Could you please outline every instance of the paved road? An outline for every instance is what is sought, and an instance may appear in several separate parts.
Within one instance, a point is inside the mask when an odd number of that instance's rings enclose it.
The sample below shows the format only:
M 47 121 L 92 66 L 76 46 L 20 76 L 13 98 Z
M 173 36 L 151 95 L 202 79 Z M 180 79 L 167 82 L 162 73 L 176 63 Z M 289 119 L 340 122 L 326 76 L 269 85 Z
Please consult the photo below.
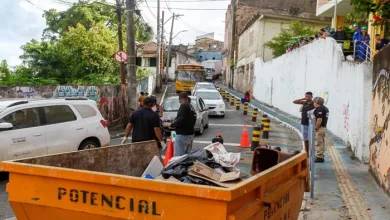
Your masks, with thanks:
M 205 130 L 204 134 L 200 136 L 196 136 L 194 141 L 193 150 L 200 149 L 208 145 L 218 132 L 223 134 L 225 148 L 230 152 L 244 152 L 248 150 L 247 148 L 242 148 L 238 147 L 244 123 L 248 128 L 249 137 L 252 137 L 252 126 L 254 125 L 249 122 L 248 118 L 243 117 L 242 112 L 238 112 L 231 109 L 227 103 L 226 115 L 225 118 L 210 118 L 209 128 Z M 282 149 L 290 151 L 296 150 L 300 150 L 302 146 L 301 145 L 297 134 L 286 128 L 280 126 L 276 123 L 272 123 L 271 126 L 270 139 L 262 143 L 282 147 Z M 7 176 L 3 174 L 0 180 L 0 220 L 1 220 L 13 217 L 13 213 L 7 201 L 7 194 L 5 191 L 5 186 L 8 181 Z M 174 86 L 168 86 L 165 98 L 176 95 Z M 115 145 L 120 144 L 121 138 L 111 139 L 111 145 Z M 239 168 L 244 169 L 244 166 Z M 246 166 L 245 169 L 249 167 L 250 166 Z M 250 155 L 246 156 L 250 158 Z

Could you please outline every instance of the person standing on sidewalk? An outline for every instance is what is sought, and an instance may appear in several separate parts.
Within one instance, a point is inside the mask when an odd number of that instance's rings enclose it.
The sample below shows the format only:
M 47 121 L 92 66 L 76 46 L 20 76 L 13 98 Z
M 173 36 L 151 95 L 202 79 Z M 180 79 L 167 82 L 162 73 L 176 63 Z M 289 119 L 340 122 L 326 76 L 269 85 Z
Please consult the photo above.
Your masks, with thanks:
M 312 92 L 306 92 L 305 97 L 300 99 L 293 101 L 294 104 L 302 105 L 300 110 L 301 112 L 301 126 L 302 138 L 304 142 L 305 149 L 307 153 L 308 157 L 309 155 L 309 136 L 308 138 L 309 132 L 309 124 L 308 111 L 310 111 L 314 109 L 314 104 L 312 100 Z
M 173 123 L 164 123 L 163 126 L 168 127 L 175 128 L 176 133 L 176 137 L 174 145 L 174 156 L 181 156 L 190 153 L 192 148 L 192 144 L 194 137 L 195 131 L 194 133 L 194 128 L 196 121 L 197 116 L 195 110 L 191 104 L 190 99 L 187 93 L 183 92 L 179 94 L 180 107 L 176 118 Z
M 160 120 L 158 114 L 151 109 L 155 106 L 155 102 L 152 98 L 146 97 L 143 101 L 143 105 L 144 107 L 132 113 L 131 115 L 125 131 L 125 135 L 123 139 L 122 144 L 128 143 L 128 137 L 133 130 L 132 137 L 132 143 L 154 140 L 157 142 L 159 149 L 163 148 L 164 149 L 166 145 L 163 141 L 162 134 L 160 126 Z
M 329 111 L 327 107 L 324 106 L 324 99 L 320 97 L 315 97 L 313 100 L 315 109 L 314 114 L 316 118 L 315 130 L 316 130 L 315 142 L 316 152 L 316 157 L 315 162 L 317 163 L 322 162 L 320 163 L 324 162 L 325 144 L 325 138 L 327 130 L 327 128 L 326 128 L 329 115 Z

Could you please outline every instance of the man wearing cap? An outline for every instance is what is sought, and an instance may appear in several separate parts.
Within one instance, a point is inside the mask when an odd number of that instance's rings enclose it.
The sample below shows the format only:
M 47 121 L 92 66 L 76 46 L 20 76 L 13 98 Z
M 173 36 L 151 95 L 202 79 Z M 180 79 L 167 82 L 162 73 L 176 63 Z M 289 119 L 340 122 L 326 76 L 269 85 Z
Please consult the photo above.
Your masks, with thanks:
M 353 41 L 358 40 L 359 40 L 361 33 L 360 27 L 358 23 L 355 23 L 353 26 L 354 33 L 353 36 Z
M 190 153 L 192 148 L 192 144 L 194 137 L 195 131 L 194 133 L 194 128 L 196 121 L 197 115 L 195 110 L 190 103 L 190 99 L 187 93 L 181 92 L 179 96 L 180 107 L 176 118 L 173 123 L 164 123 L 163 126 L 168 127 L 175 128 L 176 133 L 176 137 L 174 145 L 174 156 L 181 156 Z
M 161 129 L 160 126 L 160 120 L 158 114 L 151 109 L 155 106 L 155 102 L 151 97 L 146 97 L 143 101 L 143 108 L 140 109 L 132 113 L 131 115 L 125 131 L 125 135 L 123 139 L 122 144 L 128 143 L 128 137 L 132 131 L 132 143 L 146 141 L 155 140 L 160 148 L 165 148 L 166 144 L 163 142 Z
M 346 33 L 341 26 L 338 26 L 336 31 L 334 35 L 334 39 L 337 41 L 339 41 L 339 43 L 343 43 L 343 41 L 347 40 L 347 36 Z

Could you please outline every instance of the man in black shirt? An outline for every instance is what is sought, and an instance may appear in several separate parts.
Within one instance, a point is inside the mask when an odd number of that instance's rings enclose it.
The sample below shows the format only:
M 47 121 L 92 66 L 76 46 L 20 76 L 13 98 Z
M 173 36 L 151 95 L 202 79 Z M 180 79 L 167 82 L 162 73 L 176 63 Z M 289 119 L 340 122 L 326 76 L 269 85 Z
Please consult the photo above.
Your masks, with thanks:
M 327 130 L 326 128 L 329 115 L 329 111 L 327 107 L 324 106 L 324 99 L 320 97 L 317 97 L 313 99 L 315 109 L 314 114 L 316 118 L 315 131 L 316 129 L 316 157 L 315 161 L 316 163 L 320 162 L 324 162 L 325 144 L 325 137 Z
M 125 136 L 122 142 L 122 144 L 128 143 L 128 136 L 133 129 L 132 138 L 132 143 L 146 141 L 155 140 L 160 148 L 165 148 L 165 143 L 163 142 L 162 135 L 160 127 L 160 120 L 158 114 L 153 111 L 151 107 L 155 106 L 155 102 L 151 97 L 146 97 L 143 101 L 143 108 L 140 109 L 132 113 L 131 115 L 125 131 Z
M 309 126 L 308 111 L 310 111 L 314 109 L 314 105 L 312 99 L 312 92 L 306 92 L 305 97 L 305 98 L 295 100 L 295 101 L 292 102 L 295 104 L 301 105 L 301 124 L 302 140 L 304 141 L 305 149 L 307 153 L 308 157 L 309 155 L 309 138 L 308 140 L 309 130 L 308 132 Z
M 180 107 L 176 118 L 173 123 L 164 123 L 163 127 L 170 127 L 175 128 L 176 133 L 176 137 L 174 145 L 174 156 L 181 156 L 190 153 L 192 148 L 192 144 L 194 137 L 194 128 L 196 121 L 197 116 L 195 110 L 191 104 L 190 99 L 187 93 L 180 93 L 179 96 Z

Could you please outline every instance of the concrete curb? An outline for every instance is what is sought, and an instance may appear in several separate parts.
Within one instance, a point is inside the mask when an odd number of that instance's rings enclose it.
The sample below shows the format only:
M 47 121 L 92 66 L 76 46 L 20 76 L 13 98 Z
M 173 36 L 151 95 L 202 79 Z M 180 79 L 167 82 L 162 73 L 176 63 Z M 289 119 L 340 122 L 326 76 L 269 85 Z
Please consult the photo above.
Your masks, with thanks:
M 282 126 L 294 131 L 299 135 L 301 139 L 302 139 L 302 135 L 301 131 L 290 124 L 283 121 L 277 117 L 273 115 L 268 112 L 260 110 L 259 108 L 255 106 L 251 103 L 249 103 L 249 107 L 250 106 L 253 108 L 258 108 L 259 112 L 261 112 L 265 114 L 267 114 L 268 117 L 276 121 L 282 125 Z M 233 94 L 228 91 L 224 90 L 226 92 L 230 94 L 230 96 L 232 96 L 238 99 L 240 99 L 241 98 Z M 303 152 L 305 149 L 303 140 L 302 142 L 302 148 Z

